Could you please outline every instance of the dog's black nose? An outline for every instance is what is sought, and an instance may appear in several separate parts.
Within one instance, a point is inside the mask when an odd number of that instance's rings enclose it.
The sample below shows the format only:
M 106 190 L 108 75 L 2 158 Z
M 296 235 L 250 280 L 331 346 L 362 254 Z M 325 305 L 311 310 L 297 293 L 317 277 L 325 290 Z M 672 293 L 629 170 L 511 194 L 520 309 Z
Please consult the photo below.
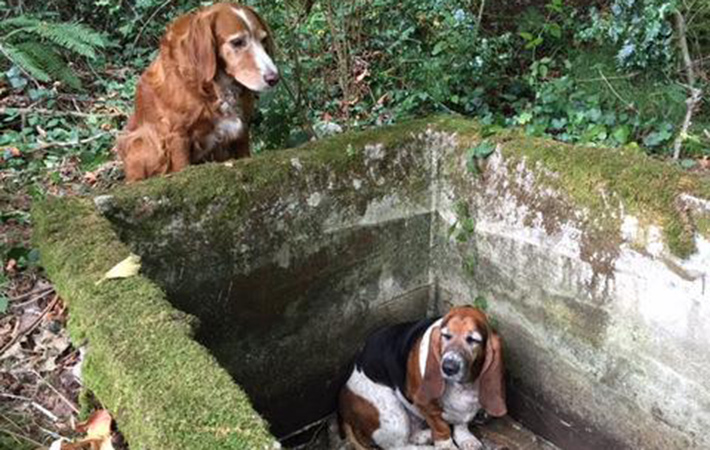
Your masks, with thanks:
M 278 72 L 273 72 L 265 75 L 264 78 L 265 82 L 270 86 L 275 86 L 279 81 L 280 77 Z
M 446 376 L 451 376 L 456 375 L 461 369 L 461 364 L 459 361 L 452 359 L 445 359 L 442 364 L 442 370 Z

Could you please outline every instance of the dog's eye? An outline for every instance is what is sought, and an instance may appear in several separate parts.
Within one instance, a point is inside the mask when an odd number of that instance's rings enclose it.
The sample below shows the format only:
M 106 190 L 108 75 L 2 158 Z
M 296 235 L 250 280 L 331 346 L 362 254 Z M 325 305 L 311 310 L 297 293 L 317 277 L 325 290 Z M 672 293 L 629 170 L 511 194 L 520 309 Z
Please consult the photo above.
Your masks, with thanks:
M 246 40 L 243 38 L 236 38 L 231 41 L 231 45 L 235 48 L 241 48 L 245 46 L 246 44 Z
M 477 339 L 472 336 L 468 336 L 466 339 L 467 344 L 472 345 L 476 343 L 480 343 L 481 341 Z
M 442 333 L 442 337 L 446 340 L 448 341 L 449 340 L 452 338 L 452 335 L 448 333 Z

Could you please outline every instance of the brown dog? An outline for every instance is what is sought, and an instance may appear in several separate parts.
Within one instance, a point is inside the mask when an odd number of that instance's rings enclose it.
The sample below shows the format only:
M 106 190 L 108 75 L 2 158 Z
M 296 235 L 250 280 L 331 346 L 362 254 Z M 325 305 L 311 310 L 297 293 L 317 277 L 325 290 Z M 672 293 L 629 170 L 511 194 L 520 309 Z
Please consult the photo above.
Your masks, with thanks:
M 179 171 L 189 164 L 212 160 L 216 161 L 249 156 L 249 125 L 255 102 L 255 92 L 265 91 L 279 83 L 279 73 L 272 60 L 273 42 L 270 30 L 263 20 L 249 7 L 227 3 L 218 3 L 183 16 L 172 22 L 162 39 L 159 56 L 142 75 L 136 89 L 135 110 L 116 146 L 123 163 L 127 181 L 134 181 L 161 174 Z
M 481 310 L 471 307 L 454 307 L 442 318 L 401 324 L 382 329 L 371 336 L 356 359 L 354 370 L 340 394 L 339 412 L 342 428 L 349 441 L 358 449 L 380 448 L 384 450 L 455 449 L 476 450 L 482 448 L 482 443 L 468 430 L 468 424 L 481 408 L 494 416 L 504 416 L 506 412 L 501 339 L 491 328 L 485 315 Z

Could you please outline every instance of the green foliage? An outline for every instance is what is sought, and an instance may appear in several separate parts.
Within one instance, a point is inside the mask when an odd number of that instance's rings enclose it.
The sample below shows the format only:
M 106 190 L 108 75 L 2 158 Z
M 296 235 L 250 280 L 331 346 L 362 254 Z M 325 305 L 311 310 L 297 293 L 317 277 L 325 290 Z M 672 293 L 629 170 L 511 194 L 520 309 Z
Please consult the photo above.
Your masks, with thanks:
M 454 211 L 456 215 L 456 220 L 449 228 L 448 233 L 449 237 L 453 236 L 456 241 L 463 243 L 468 241 L 472 237 L 475 230 L 475 219 L 471 216 L 468 205 L 463 201 L 457 201 L 454 205 Z
M 511 125 L 523 126 L 528 134 L 538 136 L 550 136 L 565 142 L 586 143 L 610 146 L 617 146 L 637 143 L 652 153 L 666 153 L 674 140 L 677 127 L 684 117 L 686 92 L 682 85 L 659 79 L 655 73 L 648 74 L 637 72 L 625 74 L 616 71 L 614 55 L 609 48 L 570 55 L 572 59 L 563 69 L 566 74 L 559 77 L 540 81 L 535 86 L 535 97 L 531 100 L 521 99 L 516 103 L 517 114 L 505 122 Z M 710 152 L 710 142 L 696 135 L 695 153 Z
M 8 282 L 6 275 L 4 273 L 0 273 L 0 314 L 5 314 L 9 308 L 9 299 L 6 295 L 6 289 Z
M 671 21 L 671 15 L 676 8 L 676 0 L 613 0 L 609 14 L 602 15 L 596 9 L 592 9 L 590 26 L 580 31 L 579 37 L 586 41 L 595 40 L 599 42 L 610 40 L 617 48 L 616 56 L 619 67 L 626 69 L 644 69 L 648 68 L 663 69 L 669 69 L 674 59 L 675 50 L 673 39 L 673 27 Z
M 60 53 L 75 54 L 91 59 L 96 58 L 96 50 L 107 47 L 107 42 L 103 35 L 80 23 L 65 23 L 42 20 L 38 16 L 22 15 L 0 21 L 0 32 L 5 33 L 0 39 L 0 47 L 4 56 L 38 81 L 48 82 L 55 79 L 63 82 L 74 89 L 81 88 L 81 83 Z
M 477 175 L 480 171 L 478 164 L 479 161 L 486 158 L 492 154 L 495 150 L 495 144 L 484 140 L 477 145 L 469 149 L 466 154 L 466 163 L 468 171 Z
M 489 311 L 488 310 L 488 302 L 486 298 L 482 296 L 478 295 L 475 299 L 472 306 L 473 306 L 480 309 L 485 312 Z
M 244 2 L 256 8 L 274 30 L 278 46 L 276 59 L 284 80 L 278 88 L 261 96 L 252 135 L 254 152 L 300 145 L 309 140 L 336 131 L 391 124 L 408 118 L 443 112 L 477 117 L 487 128 L 522 127 L 531 135 L 546 135 L 565 141 L 609 145 L 637 144 L 652 153 L 665 154 L 678 132 L 685 110 L 685 89 L 676 82 L 683 79 L 677 69 L 670 17 L 676 2 L 669 0 L 619 0 L 595 1 L 596 9 L 561 0 L 522 2 L 486 2 L 480 16 L 480 0 L 353 0 L 345 3 L 333 0 L 277 2 L 254 0 Z M 92 80 L 89 88 L 110 110 L 131 111 L 136 79 L 155 56 L 160 36 L 171 19 L 202 4 L 199 0 L 179 1 L 57 0 L 44 6 L 34 1 L 20 13 L 0 21 L 0 45 L 16 65 L 4 73 L 14 90 L 23 92 L 45 108 L 57 107 L 61 86 L 50 89 L 42 83 L 62 79 L 63 86 L 77 88 L 80 78 Z M 0 145 L 20 148 L 23 157 L 7 159 L 4 164 L 16 170 L 54 168 L 67 156 L 79 156 L 84 169 L 108 160 L 113 136 L 108 135 L 88 144 L 42 150 L 44 141 L 76 142 L 96 135 L 107 128 L 120 129 L 123 119 L 108 120 L 9 115 L 4 119 Z M 699 0 L 675 0 L 687 18 L 691 48 L 695 53 L 708 50 L 710 38 L 702 18 L 710 18 L 710 6 Z M 709 122 L 706 102 L 697 112 L 684 147 L 684 156 L 710 155 L 710 141 L 703 132 Z M 333 50 L 336 42 L 343 43 L 342 56 Z M 699 71 L 710 60 L 697 58 Z M 90 61 L 93 75 L 88 78 L 85 61 Z M 81 60 L 66 64 L 70 56 L 81 56 Z M 28 74 L 41 84 L 28 83 Z M 38 136 L 38 127 L 48 135 Z

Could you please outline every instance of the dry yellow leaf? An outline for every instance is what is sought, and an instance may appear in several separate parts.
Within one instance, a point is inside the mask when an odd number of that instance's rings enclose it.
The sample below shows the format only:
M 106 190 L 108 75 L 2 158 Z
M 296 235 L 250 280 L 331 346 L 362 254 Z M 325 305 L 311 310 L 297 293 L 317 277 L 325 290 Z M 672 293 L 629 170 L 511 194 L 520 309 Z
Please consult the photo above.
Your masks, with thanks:
M 106 273 L 101 280 L 97 281 L 96 284 L 97 285 L 108 279 L 127 278 L 137 275 L 141 267 L 141 260 L 139 255 L 131 254 L 126 258 L 117 264 Z

